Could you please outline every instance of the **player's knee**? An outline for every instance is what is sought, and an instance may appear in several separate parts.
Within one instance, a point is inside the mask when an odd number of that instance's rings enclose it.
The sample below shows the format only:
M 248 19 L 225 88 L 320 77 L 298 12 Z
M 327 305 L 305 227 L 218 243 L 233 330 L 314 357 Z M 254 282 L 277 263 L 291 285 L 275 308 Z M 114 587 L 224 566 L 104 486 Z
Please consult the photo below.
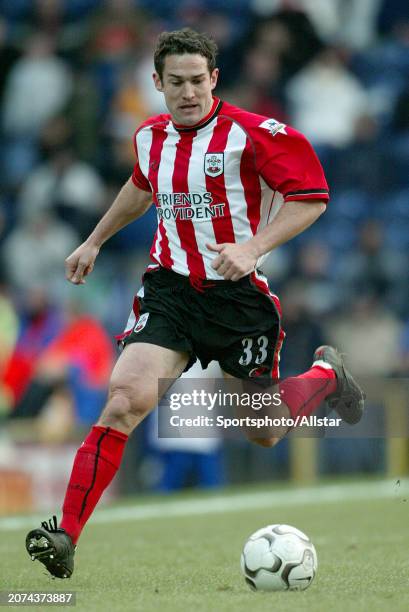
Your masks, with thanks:
M 271 448 L 277 444 L 281 439 L 280 437 L 273 437 L 269 438 L 254 438 L 250 440 L 250 441 L 259 445 L 265 448 Z
M 144 393 L 143 390 L 139 391 L 130 385 L 111 384 L 107 403 L 100 420 L 104 425 L 119 428 L 122 430 L 131 430 L 152 410 L 154 401 L 148 393 Z

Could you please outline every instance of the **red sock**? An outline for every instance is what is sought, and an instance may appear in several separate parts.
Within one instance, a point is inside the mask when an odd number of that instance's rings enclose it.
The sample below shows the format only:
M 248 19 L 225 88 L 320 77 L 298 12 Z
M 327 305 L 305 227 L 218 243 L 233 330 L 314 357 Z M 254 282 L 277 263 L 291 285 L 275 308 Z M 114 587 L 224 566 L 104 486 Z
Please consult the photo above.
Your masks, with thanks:
M 336 376 L 334 370 L 318 366 L 313 366 L 310 370 L 296 377 L 289 377 L 279 384 L 282 400 L 287 406 L 292 418 L 299 416 L 309 416 L 318 408 L 325 398 L 335 392 L 337 387 Z
M 103 492 L 110 483 L 119 468 L 128 435 L 108 427 L 94 426 L 77 452 L 63 505 L 63 515 L 60 527 L 64 528 L 70 536 L 75 545 L 84 526 L 99 500 Z

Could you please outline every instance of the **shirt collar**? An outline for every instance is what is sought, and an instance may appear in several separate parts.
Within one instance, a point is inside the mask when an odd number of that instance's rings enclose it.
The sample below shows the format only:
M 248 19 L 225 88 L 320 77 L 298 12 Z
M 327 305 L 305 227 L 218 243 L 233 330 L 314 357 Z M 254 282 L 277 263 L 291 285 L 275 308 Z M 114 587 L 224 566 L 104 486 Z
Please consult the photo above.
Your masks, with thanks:
M 182 124 L 177 124 L 174 122 L 172 122 L 175 129 L 179 132 L 184 132 L 195 131 L 202 128 L 206 126 L 216 117 L 220 110 L 223 103 L 219 98 L 213 97 L 213 103 L 211 108 L 208 114 L 204 117 L 197 123 L 190 126 L 186 126 Z

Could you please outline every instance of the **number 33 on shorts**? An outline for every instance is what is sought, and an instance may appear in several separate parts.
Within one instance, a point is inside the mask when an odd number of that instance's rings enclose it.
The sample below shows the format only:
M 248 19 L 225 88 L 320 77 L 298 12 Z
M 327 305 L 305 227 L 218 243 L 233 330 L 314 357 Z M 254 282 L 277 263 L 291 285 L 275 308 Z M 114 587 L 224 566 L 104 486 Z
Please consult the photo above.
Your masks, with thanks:
M 269 341 L 267 336 L 262 335 L 256 338 L 247 337 L 242 339 L 242 343 L 243 351 L 238 361 L 240 365 L 247 366 L 251 364 L 260 365 L 266 361 L 269 355 L 268 346 Z

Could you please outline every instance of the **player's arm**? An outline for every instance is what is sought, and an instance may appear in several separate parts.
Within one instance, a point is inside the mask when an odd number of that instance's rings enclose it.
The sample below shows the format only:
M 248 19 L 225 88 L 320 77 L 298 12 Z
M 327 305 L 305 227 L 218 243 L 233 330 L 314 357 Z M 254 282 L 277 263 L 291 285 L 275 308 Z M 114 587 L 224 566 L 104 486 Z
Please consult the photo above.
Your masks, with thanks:
M 96 258 L 102 245 L 111 237 L 128 224 L 141 216 L 145 213 L 152 203 L 152 194 L 142 189 L 138 188 L 130 178 L 121 189 L 110 208 L 101 219 L 85 242 L 80 245 L 65 261 L 66 277 L 69 281 L 75 284 L 85 284 L 85 278 L 93 269 Z
M 322 167 L 311 145 L 305 137 L 297 131 L 274 120 L 265 120 L 255 128 L 250 126 L 250 131 L 255 150 L 256 170 L 270 188 L 284 195 L 284 204 L 271 222 L 247 242 L 238 244 L 213 245 L 211 250 L 220 253 L 211 264 L 223 278 L 235 281 L 251 272 L 256 265 L 259 258 L 307 229 L 326 210 L 326 203 L 329 199 L 328 188 Z
M 208 244 L 208 249 L 218 253 L 211 266 L 226 280 L 236 281 L 248 274 L 255 269 L 258 259 L 302 232 L 315 222 L 326 209 L 326 203 L 322 201 L 309 200 L 308 202 L 302 201 L 289 201 L 284 204 L 274 219 L 258 233 L 245 243 L 227 243 L 215 245 Z

